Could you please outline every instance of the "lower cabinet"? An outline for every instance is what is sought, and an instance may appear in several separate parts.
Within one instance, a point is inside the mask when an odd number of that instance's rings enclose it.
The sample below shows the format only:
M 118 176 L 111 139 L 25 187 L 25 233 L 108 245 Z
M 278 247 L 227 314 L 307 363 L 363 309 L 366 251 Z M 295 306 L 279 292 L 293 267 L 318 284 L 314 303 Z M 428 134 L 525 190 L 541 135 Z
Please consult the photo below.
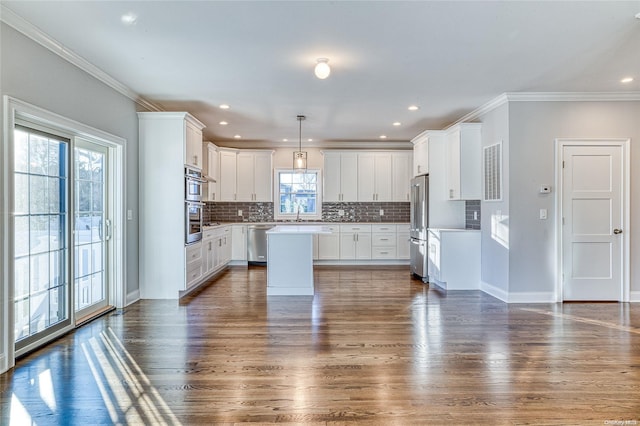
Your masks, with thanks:
M 202 245 L 203 259 L 204 257 L 202 276 L 206 278 L 221 269 L 228 264 L 231 258 L 231 249 L 232 243 L 230 226 L 223 226 L 204 231 Z
M 340 259 L 340 229 L 338 225 L 331 225 L 326 227 L 331 231 L 331 234 L 320 234 L 315 236 L 317 243 L 317 253 L 316 251 L 317 257 L 313 257 L 319 260 L 336 260 Z
M 247 226 L 235 224 L 231 226 L 231 238 L 232 242 L 231 259 L 233 261 L 247 261 Z
M 185 262 L 186 266 L 185 271 L 185 277 L 186 289 L 188 289 L 199 282 L 203 275 L 202 242 L 196 242 L 185 247 Z
M 480 288 L 480 231 L 474 230 L 452 229 L 429 229 L 428 238 L 428 269 L 429 281 L 434 283 L 448 290 L 470 290 Z
M 396 248 L 397 259 L 404 260 L 410 259 L 410 230 L 408 225 L 397 225 L 396 242 Z
M 371 233 L 371 225 L 366 224 L 364 225 L 340 225 L 340 259 L 347 259 L 362 260 L 371 259 L 372 246 Z
M 397 259 L 396 234 L 396 226 L 392 224 L 377 224 L 372 226 L 372 244 L 371 259 Z

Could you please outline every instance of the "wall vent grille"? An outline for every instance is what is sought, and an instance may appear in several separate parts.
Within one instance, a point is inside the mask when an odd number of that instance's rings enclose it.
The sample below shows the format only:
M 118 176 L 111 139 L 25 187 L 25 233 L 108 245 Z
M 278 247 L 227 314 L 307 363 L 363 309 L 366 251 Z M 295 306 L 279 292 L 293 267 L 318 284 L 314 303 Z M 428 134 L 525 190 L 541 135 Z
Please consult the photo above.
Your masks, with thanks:
M 484 201 L 498 201 L 502 199 L 502 142 L 501 142 L 483 148 L 484 172 Z

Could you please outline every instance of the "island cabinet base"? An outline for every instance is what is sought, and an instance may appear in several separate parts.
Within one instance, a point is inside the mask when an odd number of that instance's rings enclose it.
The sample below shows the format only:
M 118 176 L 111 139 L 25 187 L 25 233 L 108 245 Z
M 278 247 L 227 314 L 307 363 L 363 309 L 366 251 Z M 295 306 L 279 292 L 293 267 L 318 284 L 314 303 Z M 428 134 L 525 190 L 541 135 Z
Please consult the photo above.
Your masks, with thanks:
M 313 234 L 277 233 L 268 233 L 267 296 L 290 295 L 314 295 L 313 258 Z

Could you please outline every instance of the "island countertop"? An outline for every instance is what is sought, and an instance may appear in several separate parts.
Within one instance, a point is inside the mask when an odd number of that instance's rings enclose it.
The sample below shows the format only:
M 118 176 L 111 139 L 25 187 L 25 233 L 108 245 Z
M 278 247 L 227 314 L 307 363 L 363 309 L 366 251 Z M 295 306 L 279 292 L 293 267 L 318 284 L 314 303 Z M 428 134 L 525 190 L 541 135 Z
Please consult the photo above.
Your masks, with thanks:
M 266 231 L 267 234 L 329 234 L 331 233 L 330 229 L 326 226 L 316 225 L 278 225 Z

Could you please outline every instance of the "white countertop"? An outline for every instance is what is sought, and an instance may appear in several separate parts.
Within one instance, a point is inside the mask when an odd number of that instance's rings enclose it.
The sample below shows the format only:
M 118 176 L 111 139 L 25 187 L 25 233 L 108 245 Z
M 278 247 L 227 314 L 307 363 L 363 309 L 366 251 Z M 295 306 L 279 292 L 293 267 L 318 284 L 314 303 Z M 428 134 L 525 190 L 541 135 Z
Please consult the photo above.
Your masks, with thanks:
M 456 228 L 429 228 L 427 229 L 431 231 L 442 232 L 480 232 L 480 230 L 476 229 Z
M 268 234 L 330 234 L 331 232 L 327 226 L 315 225 L 278 225 L 265 232 Z

